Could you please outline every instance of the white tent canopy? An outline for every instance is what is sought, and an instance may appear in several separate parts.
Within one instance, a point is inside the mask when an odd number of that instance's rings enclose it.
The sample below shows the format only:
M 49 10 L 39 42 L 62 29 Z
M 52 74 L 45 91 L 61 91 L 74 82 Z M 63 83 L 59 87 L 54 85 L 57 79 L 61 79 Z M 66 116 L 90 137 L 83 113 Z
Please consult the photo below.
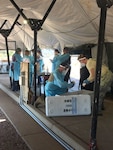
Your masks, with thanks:
M 61 50 L 65 46 L 71 47 L 75 47 L 83 44 L 92 43 L 97 43 L 98 39 L 99 22 L 100 18 L 100 9 L 97 4 L 96 0 L 56 0 L 56 2 L 47 18 L 42 27 L 42 30 L 38 31 L 38 41 L 37 41 L 40 48 L 57 48 Z M 34 36 L 33 32 L 29 26 L 28 24 L 24 24 L 23 20 L 24 20 L 22 16 L 21 16 L 18 21 L 21 25 L 16 25 L 11 33 L 8 37 L 8 41 L 16 41 L 16 46 L 24 49 L 25 47 L 30 50 L 34 47 Z M 40 19 L 42 19 L 50 5 L 52 1 L 52 0 L 15 0 L 15 1 L 19 7 L 23 9 L 24 14 L 29 18 Z M 8 20 L 4 26 L 3 28 L 5 29 L 9 29 L 13 23 L 18 14 L 18 12 L 16 9 L 9 0 L 0 0 L 0 26 L 3 24 L 4 20 Z M 109 42 L 113 42 L 113 7 L 112 7 L 108 9 L 107 14 L 106 27 L 105 40 Z M 5 49 L 5 42 L 4 38 L 1 34 L 0 37 L 0 49 Z M 8 48 L 13 48 L 10 43 Z

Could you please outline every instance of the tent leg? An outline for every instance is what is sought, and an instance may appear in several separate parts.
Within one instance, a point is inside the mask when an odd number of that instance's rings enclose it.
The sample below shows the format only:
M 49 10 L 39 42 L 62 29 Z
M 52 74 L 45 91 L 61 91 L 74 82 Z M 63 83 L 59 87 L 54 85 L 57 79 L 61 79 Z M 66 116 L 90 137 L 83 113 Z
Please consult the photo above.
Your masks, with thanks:
M 8 43 L 7 37 L 5 37 L 6 48 L 7 54 L 8 65 L 8 69 L 10 66 L 10 61 L 9 56 Z M 10 86 L 12 89 L 12 80 L 10 76 Z
M 97 150 L 98 148 L 97 149 L 96 134 L 97 127 L 98 111 L 99 95 L 100 85 L 101 69 L 102 63 L 103 49 L 104 41 L 105 29 L 106 19 L 107 9 L 108 8 L 105 7 L 101 8 L 100 24 L 99 30 L 98 43 L 97 57 L 96 62 L 96 74 L 94 88 L 94 102 L 92 116 L 91 131 L 90 147 L 90 150 Z
M 36 84 L 37 68 L 36 66 L 37 60 L 37 30 L 34 30 L 34 87 L 32 101 L 32 105 L 33 105 L 37 98 L 37 92 L 36 87 L 37 89 Z

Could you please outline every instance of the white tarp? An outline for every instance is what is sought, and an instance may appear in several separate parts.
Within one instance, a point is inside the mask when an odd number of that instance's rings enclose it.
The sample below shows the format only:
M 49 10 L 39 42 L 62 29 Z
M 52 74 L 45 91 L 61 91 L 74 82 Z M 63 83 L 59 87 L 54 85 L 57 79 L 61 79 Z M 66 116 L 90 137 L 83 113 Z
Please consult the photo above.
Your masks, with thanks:
M 40 47 L 47 48 L 58 48 L 61 50 L 64 46 L 75 47 L 79 45 L 90 43 L 97 43 L 98 39 L 99 22 L 100 18 L 100 9 L 97 5 L 96 0 L 56 0 L 56 2 L 47 18 L 42 27 L 42 30 L 38 31 L 38 43 Z M 34 38 L 33 40 L 34 35 L 28 24 L 24 24 L 23 21 L 23 17 L 20 17 L 18 21 L 21 25 L 22 26 L 16 25 L 11 33 L 8 38 L 9 41 L 16 41 L 17 47 L 25 48 L 24 47 L 24 46 L 29 50 L 33 48 L 34 44 Z M 40 19 L 42 19 L 50 5 L 52 1 L 53 0 L 15 0 L 15 1 L 19 7 L 23 9 L 24 14 L 29 18 Z M 18 12 L 16 9 L 9 0 L 0 0 L 0 26 L 3 24 L 4 20 L 8 20 L 5 25 L 4 28 L 9 29 L 13 23 L 18 14 Z M 107 14 L 106 29 L 105 40 L 113 43 L 113 7 L 112 7 L 108 9 Z M 0 49 L 5 49 L 4 39 L 1 34 L 0 37 Z

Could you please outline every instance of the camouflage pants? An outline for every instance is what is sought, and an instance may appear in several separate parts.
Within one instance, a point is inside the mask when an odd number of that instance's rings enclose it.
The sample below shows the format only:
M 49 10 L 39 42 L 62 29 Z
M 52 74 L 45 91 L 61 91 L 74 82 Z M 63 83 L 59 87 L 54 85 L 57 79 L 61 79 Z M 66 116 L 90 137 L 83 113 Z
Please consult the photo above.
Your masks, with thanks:
M 111 85 L 113 81 L 113 73 L 112 72 L 108 72 L 105 74 L 106 75 L 101 78 L 100 90 L 99 99 L 99 103 L 98 107 L 99 111 L 101 111 L 103 103 L 104 103 L 104 99 L 109 87 L 111 87 Z

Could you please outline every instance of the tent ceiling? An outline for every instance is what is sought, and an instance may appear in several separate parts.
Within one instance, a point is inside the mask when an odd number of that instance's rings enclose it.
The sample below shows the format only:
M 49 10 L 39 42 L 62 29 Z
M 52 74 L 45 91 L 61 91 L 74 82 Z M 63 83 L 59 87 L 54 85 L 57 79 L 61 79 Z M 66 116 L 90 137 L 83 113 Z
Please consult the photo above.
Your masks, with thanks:
M 100 9 L 97 5 L 96 0 L 57 0 L 50 13 L 43 25 L 42 30 L 38 31 L 38 43 L 40 47 L 49 47 L 62 49 L 64 46 L 75 47 L 83 44 L 92 43 L 97 43 L 98 39 L 99 22 L 100 16 Z M 33 32 L 28 25 L 23 23 L 24 18 L 20 17 L 18 21 L 22 25 L 16 25 L 11 33 L 8 38 L 9 41 L 16 41 L 17 46 L 23 48 L 24 48 L 24 46 L 28 49 L 32 49 L 34 44 L 33 36 Z M 42 19 L 46 12 L 49 7 L 52 0 L 32 0 L 34 1 L 28 0 L 15 0 L 19 7 L 23 9 L 25 14 L 28 18 Z M 5 29 L 9 29 L 13 23 L 18 14 L 17 10 L 14 7 L 11 3 L 10 0 L 0 0 L 1 4 L 0 5 L 0 26 L 3 24 L 4 20 L 8 20 L 5 25 L 4 27 Z M 112 7 L 107 10 L 106 32 L 105 37 L 106 41 L 112 42 L 113 40 L 112 35 L 113 37 L 113 7 Z M 0 37 L 0 49 L 5 49 L 4 39 L 1 34 Z

